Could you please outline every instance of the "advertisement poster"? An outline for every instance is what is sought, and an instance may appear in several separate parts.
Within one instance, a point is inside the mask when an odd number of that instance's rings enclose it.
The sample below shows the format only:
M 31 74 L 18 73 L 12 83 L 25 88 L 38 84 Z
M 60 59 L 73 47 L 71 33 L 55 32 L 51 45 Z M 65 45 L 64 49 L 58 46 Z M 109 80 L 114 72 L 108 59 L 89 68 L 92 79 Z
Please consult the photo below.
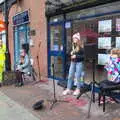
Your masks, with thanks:
M 104 32 L 111 32 L 112 30 L 112 20 L 102 20 L 104 21 L 99 21 L 98 24 L 98 31 L 99 33 Z
M 120 37 L 116 37 L 116 43 L 115 47 L 118 48 L 120 48 Z
M 98 40 L 98 49 L 111 49 L 111 37 L 99 37 Z
M 108 62 L 109 58 L 109 54 L 98 54 L 98 65 L 106 65 Z

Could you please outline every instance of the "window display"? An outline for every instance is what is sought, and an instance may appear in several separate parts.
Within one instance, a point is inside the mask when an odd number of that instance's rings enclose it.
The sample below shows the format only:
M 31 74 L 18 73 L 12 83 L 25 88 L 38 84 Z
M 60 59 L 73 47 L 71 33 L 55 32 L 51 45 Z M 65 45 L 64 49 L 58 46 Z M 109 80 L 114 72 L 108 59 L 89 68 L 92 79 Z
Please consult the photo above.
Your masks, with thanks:
M 116 43 L 115 47 L 118 48 L 120 48 L 120 37 L 116 37 Z
M 98 40 L 98 49 L 111 49 L 111 37 L 99 37 Z
M 112 20 L 102 20 L 104 21 L 99 21 L 98 24 L 98 31 L 99 33 L 104 32 L 111 32 L 112 30 Z
M 109 54 L 98 54 L 98 65 L 103 65 L 107 64 L 107 63 L 109 59 Z

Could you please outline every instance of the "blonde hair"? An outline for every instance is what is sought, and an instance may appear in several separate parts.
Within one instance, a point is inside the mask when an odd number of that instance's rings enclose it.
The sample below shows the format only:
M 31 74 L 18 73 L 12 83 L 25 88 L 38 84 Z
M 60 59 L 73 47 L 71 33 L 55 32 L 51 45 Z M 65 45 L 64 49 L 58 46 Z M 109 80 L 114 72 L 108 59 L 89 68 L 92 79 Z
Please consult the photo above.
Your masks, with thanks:
M 116 56 L 120 57 L 120 49 L 118 48 L 114 48 L 112 49 L 110 54 L 113 55 L 118 55 Z

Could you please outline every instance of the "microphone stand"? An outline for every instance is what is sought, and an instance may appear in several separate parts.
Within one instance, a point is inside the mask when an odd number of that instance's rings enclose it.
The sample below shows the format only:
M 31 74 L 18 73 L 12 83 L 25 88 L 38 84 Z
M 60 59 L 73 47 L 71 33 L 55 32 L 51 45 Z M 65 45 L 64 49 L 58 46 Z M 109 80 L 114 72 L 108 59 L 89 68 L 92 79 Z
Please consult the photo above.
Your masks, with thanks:
M 95 58 L 93 58 L 92 61 L 92 82 L 88 85 L 84 87 L 79 91 L 81 91 L 79 95 L 77 97 L 78 100 L 79 98 L 82 94 L 84 94 L 89 91 L 91 91 L 91 94 L 88 108 L 88 116 L 87 116 L 89 119 L 90 115 L 90 111 L 92 102 L 96 103 L 95 102 L 95 84 L 97 84 L 97 82 L 95 80 Z
M 48 100 L 48 101 L 52 102 L 50 109 L 52 109 L 54 105 L 58 102 L 66 102 L 68 101 L 58 100 L 57 100 L 56 96 L 56 92 L 55 81 L 54 76 L 55 78 L 54 73 L 55 75 L 54 70 L 54 64 L 52 64 L 52 68 L 53 80 L 53 100 Z
M 97 82 L 95 80 L 95 59 L 93 59 L 92 62 L 92 66 L 93 72 L 92 77 L 93 75 L 93 81 L 91 83 L 91 95 L 88 108 L 88 116 L 87 116 L 89 119 L 90 115 L 91 105 L 93 101 L 95 104 L 95 84 L 97 84 Z

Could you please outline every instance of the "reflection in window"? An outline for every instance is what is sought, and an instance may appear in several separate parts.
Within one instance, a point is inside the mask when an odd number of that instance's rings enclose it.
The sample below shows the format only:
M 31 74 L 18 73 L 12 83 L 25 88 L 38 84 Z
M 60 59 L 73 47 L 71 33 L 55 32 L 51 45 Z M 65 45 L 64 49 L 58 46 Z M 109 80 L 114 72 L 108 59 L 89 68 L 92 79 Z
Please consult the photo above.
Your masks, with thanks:
M 54 64 L 54 76 L 56 77 L 63 78 L 63 60 L 61 56 L 51 56 L 51 65 Z M 51 75 L 53 75 L 53 71 L 51 66 Z

